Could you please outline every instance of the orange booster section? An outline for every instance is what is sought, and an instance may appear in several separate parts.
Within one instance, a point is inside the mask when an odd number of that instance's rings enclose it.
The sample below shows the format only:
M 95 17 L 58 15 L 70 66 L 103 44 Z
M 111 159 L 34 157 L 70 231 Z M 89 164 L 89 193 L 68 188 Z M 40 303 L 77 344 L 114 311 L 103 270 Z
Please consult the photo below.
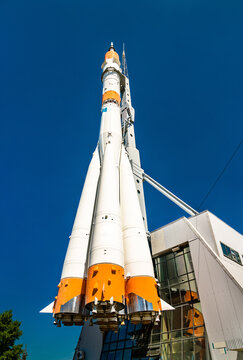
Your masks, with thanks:
M 85 309 L 85 296 L 86 280 L 79 278 L 66 278 L 61 280 L 60 284 L 58 285 L 59 289 L 58 294 L 54 303 L 53 310 L 53 315 L 55 319 L 55 323 L 59 328 L 61 325 L 61 321 L 65 326 L 78 325 L 83 325 L 85 319 L 89 314 L 87 309 Z
M 126 280 L 126 284 L 125 289 L 127 310 L 128 314 L 139 312 L 142 310 L 145 311 L 152 311 L 159 312 L 162 310 L 161 305 L 161 301 L 158 295 L 157 288 L 157 284 L 154 278 L 146 276 L 137 276 Z M 144 304 L 141 308 L 141 301 Z
M 85 305 L 84 304 L 84 300 L 86 284 L 86 280 L 85 279 L 77 278 L 65 278 L 67 279 L 62 279 L 58 286 L 59 289 L 58 294 L 55 301 L 53 309 L 53 313 L 56 314 L 65 312 L 66 313 L 73 312 L 68 310 L 69 306 L 68 305 L 72 302 L 74 303 L 76 298 L 79 297 L 83 298 L 81 301 L 81 306 Z M 79 313 L 81 309 L 76 309 L 76 312 Z
M 112 264 L 101 264 L 97 265 L 94 265 L 88 269 L 88 275 L 86 293 L 85 301 L 86 303 L 86 307 L 88 308 L 91 306 L 88 304 L 96 303 L 97 301 L 106 302 L 115 302 L 120 304 L 120 308 L 124 307 L 122 305 L 124 301 L 124 269 L 120 266 Z

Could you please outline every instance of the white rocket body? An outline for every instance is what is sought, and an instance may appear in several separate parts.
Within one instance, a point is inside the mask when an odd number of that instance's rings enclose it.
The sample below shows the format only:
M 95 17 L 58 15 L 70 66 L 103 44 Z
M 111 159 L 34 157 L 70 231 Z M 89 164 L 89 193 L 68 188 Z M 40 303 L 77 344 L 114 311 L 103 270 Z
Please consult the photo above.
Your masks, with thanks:
M 122 141 L 121 122 L 120 106 L 115 99 L 108 99 L 111 101 L 104 101 L 102 105 L 102 112 L 99 141 L 98 144 L 100 149 L 101 159 L 103 159 L 105 151 L 106 145 L 110 140 L 113 145 L 113 152 L 116 166 L 119 166 L 121 146 Z M 110 70 L 105 70 L 107 69 L 107 65 L 104 66 L 103 70 L 106 71 L 103 76 L 103 97 L 110 93 L 111 97 L 114 93 L 120 96 L 120 78 L 118 72 L 120 69 L 117 63 L 113 62 L 112 59 L 108 59 L 111 67 Z M 114 67 L 118 67 L 118 70 L 115 71 Z
M 116 166 L 119 166 L 121 146 L 122 140 L 121 128 L 120 115 L 120 110 L 119 106 L 115 103 L 107 103 L 102 106 L 102 114 L 100 132 L 99 143 L 98 143 L 102 161 L 104 156 L 106 146 L 107 142 L 112 140 L 114 157 Z
M 102 168 L 99 193 L 97 201 L 97 207 L 94 222 L 94 228 L 90 252 L 89 267 L 101 263 L 109 263 L 124 266 L 124 258 L 123 243 L 121 229 L 119 195 L 119 173 L 118 168 L 115 164 L 113 146 L 110 142 L 106 147 L 104 159 Z
M 102 167 L 96 206 L 94 214 L 93 231 L 90 240 L 90 247 L 88 277 L 85 302 L 87 308 L 96 314 L 96 320 L 102 330 L 117 328 L 118 324 L 117 316 L 113 316 L 125 307 L 124 258 L 123 241 L 121 228 L 120 205 L 119 168 L 122 139 L 120 107 L 120 77 L 119 73 L 120 69 L 119 62 L 112 57 L 104 60 L 103 69 L 103 74 L 102 78 L 103 84 L 102 113 L 99 141 L 98 143 Z M 104 302 L 107 306 L 104 314 Z
M 95 264 L 104 263 L 109 263 L 124 266 L 124 257 L 122 236 L 121 229 L 119 193 L 119 167 L 122 139 L 120 113 L 120 107 L 118 103 L 114 101 L 110 101 L 102 103 L 102 113 L 99 140 L 98 144 L 101 158 L 102 166 L 99 192 L 97 200 L 97 206 L 94 218 L 94 227 L 93 236 L 91 240 L 91 246 L 89 263 L 89 267 Z M 120 78 L 117 71 L 121 71 L 119 65 L 111 59 L 107 59 L 103 67 L 104 74 L 102 79 L 103 83 L 103 94 L 110 92 L 116 92 L 120 97 Z M 106 71 L 108 66 L 110 70 Z
M 58 324 L 62 321 L 63 325 L 82 324 L 84 319 L 91 318 L 96 321 L 102 331 L 117 330 L 119 323 L 127 317 L 134 323 L 147 323 L 155 320 L 161 309 L 161 301 L 158 296 L 152 261 L 142 214 L 131 165 L 124 146 L 124 140 L 122 136 L 120 98 L 121 82 L 128 84 L 121 72 L 119 58 L 112 45 L 105 56 L 105 60 L 102 66 L 103 72 L 102 76 L 103 88 L 101 124 L 98 145 L 89 167 L 73 227 L 63 267 L 59 289 L 53 308 L 53 312 Z M 45 308 L 43 312 L 49 310 L 50 306 Z

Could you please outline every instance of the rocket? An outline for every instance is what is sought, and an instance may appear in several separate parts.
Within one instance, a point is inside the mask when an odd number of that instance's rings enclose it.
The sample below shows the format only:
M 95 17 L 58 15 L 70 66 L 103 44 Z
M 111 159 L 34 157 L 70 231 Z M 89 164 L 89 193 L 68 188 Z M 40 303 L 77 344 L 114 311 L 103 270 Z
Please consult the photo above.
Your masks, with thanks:
M 100 130 L 98 143 L 89 166 L 73 226 L 55 301 L 40 312 L 52 312 L 55 319 L 54 323 L 58 325 L 82 325 L 84 321 L 89 319 L 91 324 L 96 323 L 102 331 L 112 330 L 116 331 L 120 323 L 127 319 L 134 323 L 142 323 L 147 324 L 155 321 L 163 309 L 173 309 L 159 298 L 148 239 L 137 191 L 132 168 L 124 137 L 124 125 L 121 120 L 124 107 L 121 106 L 121 92 L 126 93 L 127 76 L 122 72 L 119 57 L 112 42 L 102 65 L 102 79 L 103 87 Z

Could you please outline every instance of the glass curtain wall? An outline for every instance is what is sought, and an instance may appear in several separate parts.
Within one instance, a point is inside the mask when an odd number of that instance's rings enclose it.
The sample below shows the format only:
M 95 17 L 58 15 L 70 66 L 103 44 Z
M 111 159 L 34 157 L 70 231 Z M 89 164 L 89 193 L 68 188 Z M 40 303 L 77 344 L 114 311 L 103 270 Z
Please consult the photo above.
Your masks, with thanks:
M 136 325 L 132 324 L 126 320 L 125 325 L 121 325 L 117 333 L 110 331 L 106 334 L 104 342 L 102 351 L 101 360 L 128 360 L 133 359 L 148 360 L 148 356 L 147 358 L 146 355 L 148 343 L 150 339 L 152 327 L 149 332 L 149 326 L 144 326 L 140 324 Z M 145 349 L 145 357 L 143 357 L 144 353 L 144 347 Z M 150 359 L 154 359 L 152 356 Z M 146 342 L 144 345 L 144 341 Z
M 154 360 L 206 360 L 205 339 L 205 330 L 203 317 L 201 309 L 189 247 L 186 246 L 175 253 L 171 252 L 157 257 L 154 259 L 156 275 L 160 283 L 159 294 L 161 298 L 173 306 L 176 309 L 172 311 L 163 311 L 159 322 L 154 325 L 134 325 L 127 321 L 124 325 L 119 327 L 118 333 L 108 332 L 105 337 L 101 358 L 101 360 L 123 360 L 138 359 L 143 360 L 147 359 Z
M 154 258 L 155 264 L 155 268 L 158 279 L 160 283 L 159 294 L 161 298 L 173 306 L 176 310 L 162 312 L 160 324 L 154 327 L 151 333 L 151 337 L 150 341 L 148 354 L 161 354 L 163 360 L 180 360 L 202 360 L 206 359 L 205 341 L 205 330 L 204 321 L 201 308 L 190 251 L 188 245 L 176 253 L 171 252 Z

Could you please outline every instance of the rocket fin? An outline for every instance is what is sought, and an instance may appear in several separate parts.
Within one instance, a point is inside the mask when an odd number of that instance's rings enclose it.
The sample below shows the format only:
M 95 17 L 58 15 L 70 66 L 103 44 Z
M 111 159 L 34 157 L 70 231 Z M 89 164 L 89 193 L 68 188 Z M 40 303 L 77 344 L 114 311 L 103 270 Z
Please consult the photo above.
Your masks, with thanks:
M 41 313 L 53 313 L 53 311 L 54 301 L 48 305 L 39 312 Z
M 160 299 L 161 303 L 162 311 L 173 310 L 175 310 L 175 308 L 171 306 L 171 305 L 164 301 L 165 300 Z

